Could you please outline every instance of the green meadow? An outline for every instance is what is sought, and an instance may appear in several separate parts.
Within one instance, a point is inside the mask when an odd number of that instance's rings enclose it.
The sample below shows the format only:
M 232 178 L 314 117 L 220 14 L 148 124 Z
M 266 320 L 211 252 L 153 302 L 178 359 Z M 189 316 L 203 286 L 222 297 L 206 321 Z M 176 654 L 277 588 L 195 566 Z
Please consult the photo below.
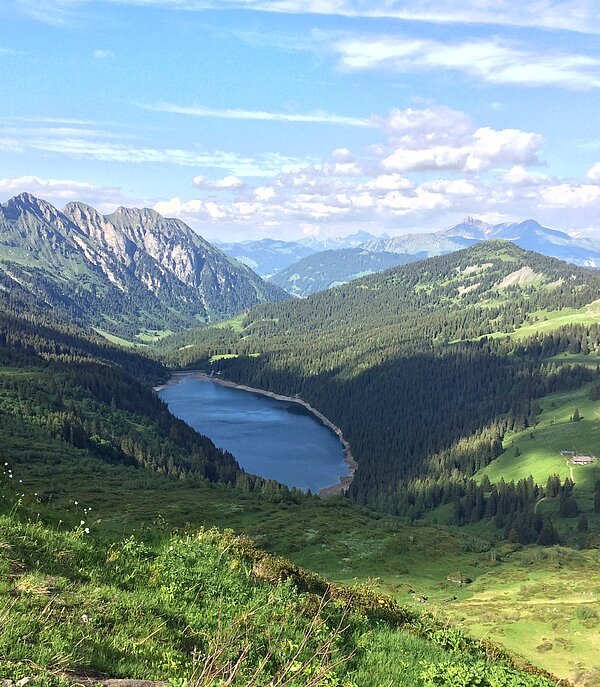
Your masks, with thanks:
M 550 311 L 542 310 L 530 314 L 525 322 L 522 326 L 515 329 L 510 335 L 512 338 L 523 339 L 538 333 L 549 333 L 563 326 L 574 324 L 592 324 L 600 321 L 600 301 L 595 301 L 579 309 L 565 308 L 560 310 Z M 492 336 L 497 336 L 501 337 L 506 334 L 499 333 Z
M 559 474 L 562 480 L 569 476 L 575 481 L 577 492 L 582 495 L 592 490 L 596 480 L 600 478 L 600 460 L 588 465 L 574 465 L 569 456 L 562 456 L 560 451 L 574 451 L 578 454 L 600 457 L 600 401 L 589 401 L 590 384 L 577 390 L 549 395 L 539 401 L 542 409 L 535 426 L 519 432 L 509 432 L 504 440 L 505 452 L 479 473 L 480 478 L 486 473 L 492 482 L 496 482 L 502 478 L 506 481 L 518 480 L 532 475 L 537 483 L 543 484 L 551 474 Z M 576 422 L 571 420 L 577 408 L 581 419 Z

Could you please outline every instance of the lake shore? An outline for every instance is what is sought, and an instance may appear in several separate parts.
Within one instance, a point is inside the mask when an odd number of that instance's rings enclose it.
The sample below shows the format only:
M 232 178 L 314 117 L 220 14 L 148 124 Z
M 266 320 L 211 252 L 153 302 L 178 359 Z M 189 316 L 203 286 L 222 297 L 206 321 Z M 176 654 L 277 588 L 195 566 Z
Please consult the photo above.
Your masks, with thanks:
M 319 489 L 318 496 L 325 497 L 345 493 L 352 482 L 355 471 L 358 465 L 351 452 L 350 446 L 344 437 L 342 431 L 320 412 L 305 401 L 299 398 L 286 396 L 269 391 L 239 384 L 223 378 L 209 375 L 201 371 L 186 371 L 184 372 L 174 372 L 171 377 L 166 383 L 153 388 L 157 392 L 177 384 L 185 377 L 190 376 L 202 382 L 212 382 L 222 385 L 269 397 L 274 399 L 299 404 L 316 417 L 322 424 L 330 429 L 336 434 L 342 445 L 346 464 L 348 468 L 348 475 L 341 476 L 337 484 Z

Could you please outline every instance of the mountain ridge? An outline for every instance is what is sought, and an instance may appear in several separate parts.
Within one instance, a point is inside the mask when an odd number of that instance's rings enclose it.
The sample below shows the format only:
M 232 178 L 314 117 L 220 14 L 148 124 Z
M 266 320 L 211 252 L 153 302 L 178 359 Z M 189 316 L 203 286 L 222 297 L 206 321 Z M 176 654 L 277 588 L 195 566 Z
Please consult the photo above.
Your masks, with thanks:
M 310 238 L 293 241 L 282 241 L 271 239 L 249 242 L 222 244 L 223 250 L 249 264 L 260 274 L 278 284 L 286 275 L 277 276 L 285 270 L 290 274 L 298 272 L 302 278 L 308 276 L 303 274 L 301 260 L 317 253 L 355 248 L 377 253 L 392 253 L 414 255 L 416 259 L 444 254 L 463 249 L 480 242 L 496 238 L 512 241 L 522 248 L 584 266 L 600 268 L 600 243 L 590 239 L 573 236 L 565 232 L 545 227 L 533 219 L 495 224 L 491 224 L 468 215 L 463 221 L 452 227 L 432 232 L 411 232 L 391 237 L 386 234 L 377 237 L 365 232 L 357 232 L 346 237 L 321 240 Z M 341 264 L 334 267 L 338 273 L 342 271 Z M 329 281 L 347 281 L 347 279 L 338 280 L 331 277 Z M 328 262 L 334 266 L 329 257 Z
M 236 315 L 249 307 L 268 300 L 281 300 L 288 296 L 280 288 L 265 282 L 248 267 L 227 256 L 197 234 L 181 220 L 165 218 L 154 210 L 121 208 L 105 216 L 87 204 L 71 202 L 61 211 L 49 203 L 24 192 L 0 206 L 0 269 L 11 285 L 11 297 L 34 302 L 40 310 L 55 308 L 65 321 L 93 327 L 131 338 L 143 331 L 175 330 Z
M 530 250 L 576 264 L 591 267 L 600 267 L 600 244 L 590 240 L 575 238 L 564 232 L 545 227 L 532 218 L 517 222 L 508 222 L 496 224 L 490 224 L 468 216 L 460 223 L 448 229 L 430 233 L 405 234 L 386 240 L 379 239 L 370 242 L 363 247 L 370 250 L 382 250 L 394 252 L 425 252 L 431 257 L 467 247 L 472 244 L 494 239 L 507 240 L 526 250 Z
M 378 252 L 370 251 L 360 247 L 353 248 L 331 249 L 316 252 L 281 270 L 271 277 L 269 281 L 276 284 L 294 296 L 303 297 L 319 291 L 343 284 L 366 275 L 376 273 L 386 269 L 425 257 L 421 255 L 402 254 L 391 252 Z

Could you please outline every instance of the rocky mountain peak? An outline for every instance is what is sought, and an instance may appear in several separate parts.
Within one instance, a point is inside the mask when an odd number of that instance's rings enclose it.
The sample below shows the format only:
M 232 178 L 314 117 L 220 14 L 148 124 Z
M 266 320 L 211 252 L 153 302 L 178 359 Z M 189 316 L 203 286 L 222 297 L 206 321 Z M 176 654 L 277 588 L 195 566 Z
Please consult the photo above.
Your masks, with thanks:
M 135 252 L 135 245 L 131 242 L 104 216 L 94 208 L 84 203 L 78 202 L 73 202 L 64 207 L 64 213 L 78 228 L 83 234 L 93 240 L 95 247 L 111 251 L 119 260 L 124 261 L 128 266 Z
M 143 224 L 155 223 L 166 218 L 164 217 L 154 210 L 150 208 L 128 208 L 121 206 L 115 211 L 114 215 L 131 222 L 137 222 Z
M 461 223 L 443 233 L 449 236 L 452 235 L 462 236 L 466 238 L 479 239 L 485 239 L 491 237 L 493 233 L 493 229 L 492 225 L 471 216 L 467 216 Z
M 78 218 L 79 220 L 92 221 L 97 221 L 103 217 L 99 212 L 92 207 L 82 202 L 70 202 L 64 207 L 63 212 L 66 215 L 72 218 Z
M 27 192 L 24 192 L 9 199 L 5 204 L 0 207 L 7 218 L 12 219 L 25 213 L 42 215 L 44 218 L 49 219 L 57 217 L 58 213 L 57 209 L 44 200 L 38 198 Z
M 542 227 L 539 222 L 533 219 L 527 219 L 520 223 L 521 227 L 522 227 L 527 230 L 537 230 L 542 229 Z
M 288 295 L 275 285 L 265 283 L 247 267 L 242 266 L 205 241 L 180 220 L 164 218 L 152 209 L 121 208 L 111 215 L 103 215 L 85 203 L 69 202 L 62 211 L 28 193 L 23 193 L 0 206 L 0 246 L 26 250 L 33 266 L 20 267 L 22 292 L 32 291 L 23 298 L 40 297 L 43 307 L 57 308 L 69 322 L 75 320 L 122 335 L 138 330 L 182 329 L 204 321 L 233 316 L 260 302 L 285 299 Z M 0 260 L 0 277 L 5 269 Z M 35 280 L 30 275 L 29 269 L 35 270 Z

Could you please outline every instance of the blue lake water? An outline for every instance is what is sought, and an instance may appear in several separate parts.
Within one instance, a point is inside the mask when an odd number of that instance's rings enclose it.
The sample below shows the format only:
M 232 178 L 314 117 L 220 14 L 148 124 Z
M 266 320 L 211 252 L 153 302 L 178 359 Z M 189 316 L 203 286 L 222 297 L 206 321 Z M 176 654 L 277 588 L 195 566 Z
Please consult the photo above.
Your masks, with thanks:
M 215 445 L 231 452 L 246 471 L 292 486 L 315 492 L 322 488 L 336 484 L 341 476 L 348 475 L 348 467 L 345 462 L 343 448 L 337 435 L 299 405 L 207 381 L 201 381 L 190 375 L 181 377 L 181 381 L 158 392 L 160 397 L 167 403 L 171 412 L 201 433 L 211 438 Z

